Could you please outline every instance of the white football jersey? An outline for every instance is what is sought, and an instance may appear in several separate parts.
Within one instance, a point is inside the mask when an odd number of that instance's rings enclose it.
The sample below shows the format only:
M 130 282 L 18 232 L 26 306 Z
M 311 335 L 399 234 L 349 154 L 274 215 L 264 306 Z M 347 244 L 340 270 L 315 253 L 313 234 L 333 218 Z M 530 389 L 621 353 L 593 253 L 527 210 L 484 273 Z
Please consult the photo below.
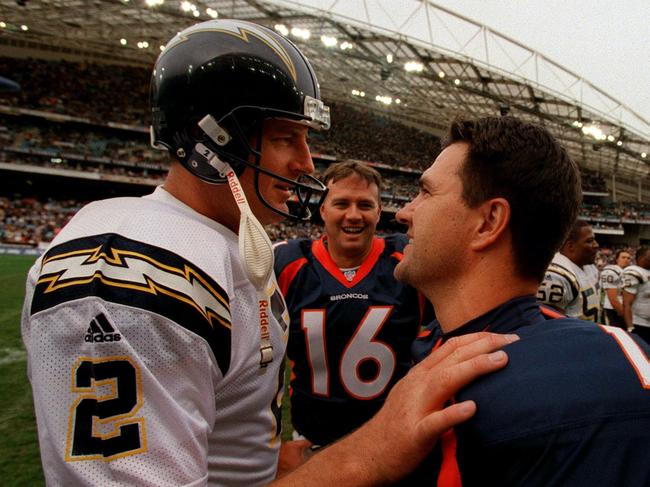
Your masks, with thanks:
M 603 309 L 614 309 L 605 290 L 608 289 L 616 289 L 618 299 L 622 302 L 620 294 L 621 286 L 621 276 L 623 269 L 619 266 L 615 264 L 609 264 L 603 268 L 600 274 L 601 289 L 603 290 L 604 301 L 603 299 Z
M 650 272 L 642 267 L 635 265 L 630 265 L 623 270 L 622 279 L 623 290 L 636 296 L 632 305 L 633 323 L 636 326 L 650 327 L 650 281 L 649 283 Z
M 537 299 L 542 303 L 554 307 L 570 317 L 593 321 L 597 321 L 600 307 L 600 298 L 598 276 L 598 271 L 595 265 L 578 266 L 565 256 L 558 252 L 553 258 L 551 263 L 547 269 L 545 276 L 538 290 Z
M 28 374 L 33 388 L 42 461 L 47 483 L 52 486 L 105 485 L 161 486 L 202 485 L 252 486 L 266 484 L 275 478 L 281 424 L 282 366 L 286 344 L 288 315 L 274 279 L 269 285 L 268 322 L 274 360 L 264 369 L 260 368 L 260 315 L 256 290 L 247 279 L 239 258 L 237 235 L 178 201 L 162 188 L 143 198 L 118 198 L 92 203 L 83 208 L 61 232 L 29 273 L 21 330 L 28 353 Z

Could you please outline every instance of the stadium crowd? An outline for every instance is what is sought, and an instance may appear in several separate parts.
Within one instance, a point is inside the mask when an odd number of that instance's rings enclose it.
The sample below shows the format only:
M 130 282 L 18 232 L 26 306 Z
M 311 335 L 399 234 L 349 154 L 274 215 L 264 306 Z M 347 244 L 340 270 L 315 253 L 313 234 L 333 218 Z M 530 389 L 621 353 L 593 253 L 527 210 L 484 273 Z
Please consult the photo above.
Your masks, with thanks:
M 34 246 L 51 241 L 56 234 L 86 202 L 72 199 L 59 200 L 48 198 L 40 200 L 33 197 L 0 197 L 0 215 L 2 223 L 0 227 L 0 243 L 9 244 L 17 244 Z M 323 231 L 321 224 L 312 224 L 285 222 L 268 226 L 267 230 L 272 241 L 275 242 L 287 239 L 302 238 L 318 239 Z M 620 248 L 628 248 L 628 246 L 620 245 L 608 247 L 601 247 L 596 258 L 596 265 L 600 268 L 612 262 L 616 251 Z M 390 234 L 396 230 L 389 225 L 382 225 L 379 229 L 380 234 Z M 388 206 L 392 203 L 384 201 L 384 206 Z M 398 202 L 395 202 L 395 206 L 404 206 Z
M 0 117 L 0 162 L 33 165 L 118 176 L 162 181 L 168 166 L 165 154 L 150 147 L 144 128 L 149 123 L 146 102 L 149 79 L 148 68 L 26 59 L 0 58 L 0 70 L 11 73 L 24 89 L 19 93 L 2 94 L 0 104 L 6 107 L 33 110 L 73 116 L 77 122 L 51 120 L 30 112 L 21 115 L 11 114 L 6 110 Z M 310 145 L 319 169 L 323 169 L 326 158 L 318 162 L 320 154 L 340 160 L 357 159 L 376 162 L 385 179 L 381 196 L 384 209 L 395 212 L 418 193 L 415 180 L 439 150 L 439 140 L 431 134 L 390 121 L 387 117 L 339 103 L 330 103 L 334 123 L 331 131 L 311 134 Z M 42 241 L 49 241 L 56 229 L 61 227 L 82 203 L 68 200 L 60 201 L 48 200 L 44 194 L 41 201 L 10 193 L 3 195 L 3 212 L 13 218 L 3 218 L 1 242 L 35 245 Z M 616 204 L 604 201 L 582 205 L 582 216 L 591 220 L 596 228 L 621 229 L 624 221 L 650 222 L 650 206 L 641 204 Z M 322 229 L 301 225 L 283 224 L 270 229 L 273 239 L 318 236 Z M 583 170 L 582 181 L 584 191 L 602 192 L 607 190 L 605 179 L 597 173 Z M 107 122 L 131 124 L 131 128 L 108 126 Z M 52 217 L 41 213 L 42 208 L 56 208 Z M 108 98 L 105 93 L 120 93 Z
M 618 222 L 628 220 L 639 222 L 650 222 L 650 205 L 642 203 L 634 202 L 617 203 L 611 202 L 602 202 L 600 203 L 583 203 L 581 210 L 581 215 L 588 218 L 599 219 Z
M 0 161 L 69 169 L 162 180 L 168 166 L 164 153 L 151 148 L 146 140 L 146 134 L 113 129 L 101 126 L 50 122 L 45 123 L 41 120 L 11 116 L 0 116 Z M 417 194 L 417 185 L 413 184 L 418 173 L 393 171 L 384 171 L 382 198 L 388 207 L 397 208 Z M 585 206 L 585 214 L 594 217 L 609 217 L 609 207 Z M 615 217 L 635 218 L 643 208 L 633 210 L 618 209 Z M 583 182 L 583 186 L 601 180 L 598 175 L 586 173 Z M 318 153 L 317 139 L 313 136 L 311 143 L 313 153 Z M 394 125 L 398 131 L 406 130 L 404 126 Z
M 33 109 L 80 117 L 96 124 L 104 124 L 108 121 L 145 127 L 150 125 L 146 104 L 150 69 L 125 66 L 107 66 L 88 63 L 75 63 L 64 61 L 48 61 L 29 59 L 0 58 L 0 70 L 17 74 L 13 77 L 23 88 L 20 93 L 5 95 L 0 99 L 0 103 L 14 107 Z M 367 110 L 360 110 L 336 103 L 331 103 L 333 129 L 323 136 L 314 136 L 312 142 L 314 152 L 320 152 L 342 159 L 360 159 L 421 170 L 429 164 L 432 156 L 440 150 L 438 138 L 428 133 L 412 128 L 391 123 L 388 118 L 374 114 Z M 116 96 L 105 96 L 109 92 Z
M 153 164 L 157 163 L 166 166 L 166 156 L 163 152 L 151 148 L 146 142 L 146 134 L 141 134 L 136 138 L 133 133 L 125 137 L 123 132 L 109 131 L 98 126 L 78 127 L 71 127 L 67 124 L 59 123 L 27 123 L 14 117 L 0 117 L 0 138 L 5 149 L 16 149 L 26 151 L 35 149 L 56 154 L 68 152 L 84 156 L 99 157 L 107 157 L 114 160 L 136 163 L 146 162 Z
M 148 95 L 150 69 L 146 68 L 127 66 L 103 65 L 92 63 L 80 63 L 64 61 L 47 61 L 32 59 L 0 58 L 0 72 L 11 73 L 11 77 L 22 86 L 21 92 L 3 95 L 3 103 L 13 106 L 71 115 L 84 118 L 97 123 L 105 123 L 111 121 L 139 125 L 149 125 L 145 106 Z
M 42 242 L 46 243 L 51 241 L 58 232 L 86 202 L 71 200 L 52 200 L 40 201 L 34 198 L 25 198 L 11 199 L 4 197 L 0 197 L 0 215 L 2 223 L 0 227 L 0 242 L 7 244 L 15 244 L 33 246 L 37 246 Z
M 605 179 L 599 174 L 591 171 L 585 170 L 583 167 L 581 170 L 581 175 L 582 185 L 583 191 L 594 192 L 607 193 L 607 187 Z
M 25 245 L 33 247 L 50 242 L 58 232 L 87 201 L 81 201 L 72 199 L 60 200 L 49 198 L 42 200 L 31 197 L 18 197 L 14 198 L 0 197 L 0 244 Z M 323 230 L 322 225 L 317 223 L 310 224 L 286 221 L 281 223 L 267 226 L 267 232 L 272 241 L 276 242 L 288 239 L 304 238 L 319 239 Z M 380 233 L 385 234 L 393 233 L 395 229 L 385 225 Z
M 313 151 L 334 155 L 340 159 L 354 159 L 378 162 L 392 166 L 420 170 L 426 169 L 435 155 L 440 151 L 439 139 L 431 134 L 409 127 L 392 122 L 388 118 L 372 113 L 367 109 L 358 109 L 338 103 L 330 103 L 331 115 L 333 122 L 332 129 L 325 132 L 312 134 L 310 141 Z

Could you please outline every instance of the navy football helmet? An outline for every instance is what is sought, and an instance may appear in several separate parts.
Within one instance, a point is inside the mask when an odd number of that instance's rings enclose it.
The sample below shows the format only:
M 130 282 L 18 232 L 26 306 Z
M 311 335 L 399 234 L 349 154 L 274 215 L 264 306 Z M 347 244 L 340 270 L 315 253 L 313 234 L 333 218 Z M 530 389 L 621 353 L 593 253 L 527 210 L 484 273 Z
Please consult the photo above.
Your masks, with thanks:
M 154 147 L 167 149 L 191 173 L 209 183 L 220 184 L 226 182 L 225 161 L 239 176 L 247 166 L 255 170 L 255 185 L 258 197 L 266 206 L 287 217 L 303 220 L 311 218 L 307 206 L 313 195 L 323 199 L 326 189 L 321 182 L 309 175 L 303 175 L 297 182 L 260 167 L 262 122 L 268 118 L 290 119 L 318 130 L 328 129 L 330 124 L 329 109 L 321 100 L 317 78 L 308 61 L 292 42 L 268 28 L 245 21 L 219 19 L 197 24 L 181 32 L 171 39 L 156 61 L 151 80 L 152 143 Z M 291 185 L 298 204 L 294 212 L 286 213 L 272 207 L 259 192 L 258 182 L 260 171 Z

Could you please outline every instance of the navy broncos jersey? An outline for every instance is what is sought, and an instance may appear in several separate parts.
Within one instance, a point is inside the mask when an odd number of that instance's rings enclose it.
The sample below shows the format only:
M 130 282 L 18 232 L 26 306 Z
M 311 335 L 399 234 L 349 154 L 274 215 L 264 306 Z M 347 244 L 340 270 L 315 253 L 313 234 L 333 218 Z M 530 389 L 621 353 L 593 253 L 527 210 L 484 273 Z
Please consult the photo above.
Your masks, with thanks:
M 622 329 L 566 317 L 540 308 L 531 296 L 513 299 L 448 334 L 437 337 L 433 334 L 414 345 L 414 352 L 422 359 L 437 344 L 451 337 L 484 330 L 500 333 L 517 333 L 521 339 L 505 348 L 510 360 L 505 369 L 477 380 L 459 393 L 456 400 L 474 399 L 478 407 L 475 417 L 443 436 L 410 485 L 481 486 L 605 486 L 648 487 L 650 483 L 650 346 Z
M 414 289 L 394 280 L 393 271 L 400 258 L 407 239 L 402 235 L 374 239 L 371 252 L 354 275 L 342 272 L 331 259 L 324 240 L 294 240 L 276 247 L 276 275 L 288 307 L 291 321 L 287 353 L 292 365 L 291 392 L 291 409 L 294 428 L 313 443 L 323 445 L 330 443 L 364 423 L 379 409 L 392 385 L 408 371 L 411 363 L 410 347 L 418 332 L 425 314 L 432 315 L 430 305 Z

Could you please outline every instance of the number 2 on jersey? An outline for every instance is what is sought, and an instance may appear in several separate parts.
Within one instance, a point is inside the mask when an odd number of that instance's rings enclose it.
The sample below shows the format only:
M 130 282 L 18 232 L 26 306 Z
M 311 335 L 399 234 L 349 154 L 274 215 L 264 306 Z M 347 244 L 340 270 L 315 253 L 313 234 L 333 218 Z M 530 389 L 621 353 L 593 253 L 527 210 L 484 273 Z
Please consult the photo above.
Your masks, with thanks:
M 97 359 L 82 357 L 73 366 L 72 380 L 72 392 L 79 394 L 70 411 L 66 452 L 66 461 L 91 460 L 110 460 L 147 451 L 144 433 L 144 418 L 134 416 L 142 404 L 140 385 L 139 368 L 127 357 L 113 357 Z
M 341 383 L 347 392 L 354 398 L 367 400 L 372 399 L 382 394 L 385 390 L 393 375 L 396 363 L 395 352 L 385 343 L 374 339 L 389 316 L 392 310 L 392 306 L 371 306 L 343 351 L 339 367 Z M 322 310 L 305 310 L 302 314 L 302 327 L 306 332 L 307 356 L 312 376 L 312 391 L 314 395 L 329 396 L 330 375 L 332 371 L 329 367 L 326 346 L 326 311 Z M 363 380 L 359 375 L 358 370 L 361 364 L 367 360 L 375 361 L 377 368 L 376 376 L 370 380 Z

